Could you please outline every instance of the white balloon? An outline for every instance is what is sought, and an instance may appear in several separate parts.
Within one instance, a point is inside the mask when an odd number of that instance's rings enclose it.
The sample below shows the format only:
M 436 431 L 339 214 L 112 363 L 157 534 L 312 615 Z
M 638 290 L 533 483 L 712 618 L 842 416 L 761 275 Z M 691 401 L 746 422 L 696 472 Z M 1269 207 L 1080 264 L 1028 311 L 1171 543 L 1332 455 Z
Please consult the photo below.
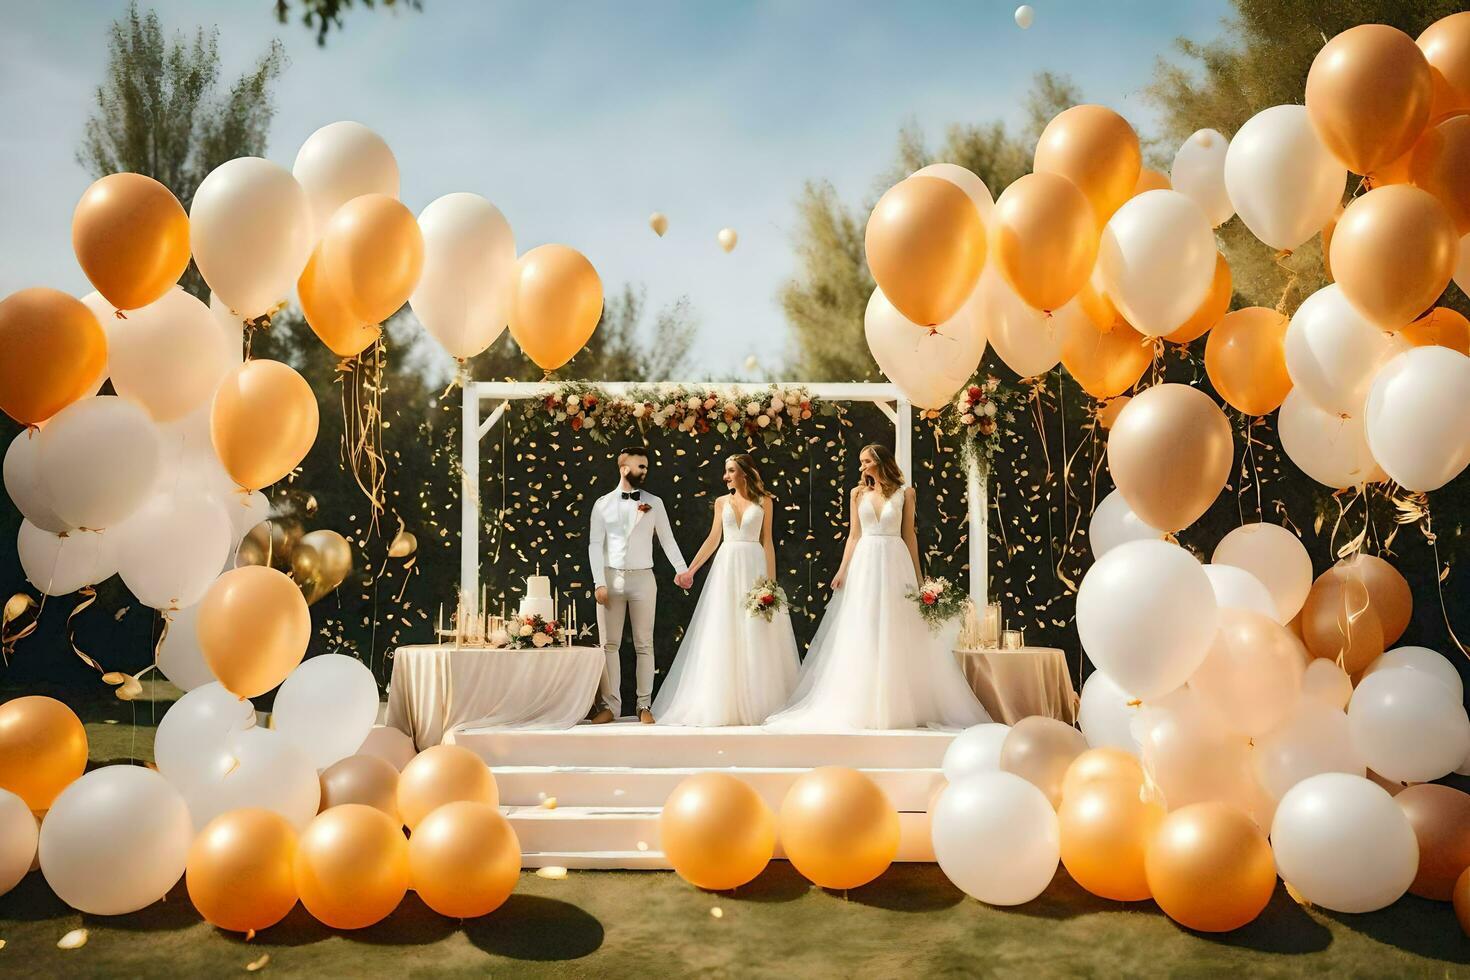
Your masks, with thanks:
M 1130 508 L 1120 492 L 1114 489 L 1100 502 L 1090 518 L 1089 527 L 1089 539 L 1094 558 L 1100 558 L 1119 545 L 1136 540 L 1164 540 L 1165 534 L 1143 522 Z
M 979 773 L 998 770 L 1002 743 L 1010 730 L 1010 726 L 997 723 L 984 723 L 967 729 L 954 738 L 946 750 L 941 765 L 945 778 L 952 784 Z
M 1057 816 L 1046 796 L 1027 780 L 1006 771 L 980 773 L 946 788 L 940 796 L 932 818 L 932 838 L 937 863 L 951 882 L 970 896 L 993 905 L 1009 906 L 1023 904 L 1039 896 L 1051 882 L 1060 861 L 1060 831 Z
M 1331 772 L 1308 777 L 1292 787 L 1280 801 L 1271 829 L 1271 842 L 1279 875 L 1311 903 L 1340 912 L 1369 912 L 1389 906 L 1405 893 L 1418 872 L 1419 843 L 1405 813 L 1386 791 L 1363 777 Z
M 117 319 L 116 315 L 117 309 L 98 292 L 94 291 L 81 298 L 81 302 L 92 312 L 100 328 L 106 333 L 107 325 L 109 321 Z M 107 366 L 104 362 L 95 381 L 86 391 L 85 397 L 90 397 L 96 395 L 107 378 Z
M 1170 706 L 1154 706 L 1149 709 L 1147 727 L 1142 739 L 1141 762 L 1153 788 L 1160 794 L 1167 809 L 1172 810 L 1195 803 L 1216 801 L 1229 803 L 1252 815 L 1259 822 L 1259 792 L 1251 772 L 1250 741 L 1246 736 L 1226 731 L 1216 722 L 1220 715 L 1211 707 L 1195 712 L 1191 706 L 1205 702 L 1192 690 L 1190 696 L 1171 699 Z
M 1259 579 L 1243 569 L 1230 565 L 1205 564 L 1203 568 L 1210 581 L 1219 607 L 1252 610 L 1280 623 L 1279 612 L 1269 592 Z
M 1314 699 L 1344 712 L 1353 692 L 1352 681 L 1348 674 L 1334 661 L 1324 658 L 1313 658 L 1306 666 L 1302 678 L 1301 695 L 1303 699 Z
M 213 170 L 198 186 L 190 208 L 190 232 L 194 259 L 206 282 L 231 312 L 244 319 L 265 315 L 283 297 L 289 295 L 311 255 L 314 243 L 310 205 L 306 193 L 289 172 L 275 163 L 255 156 L 232 159 Z
M 1141 706 L 1133 696 L 1124 690 L 1102 670 L 1094 670 L 1083 683 L 1078 710 L 1078 723 L 1091 748 L 1115 747 L 1139 756 L 1141 750 L 1137 729 Z
M 1265 244 L 1279 250 L 1293 250 L 1322 230 L 1336 211 L 1346 186 L 1347 172 L 1319 140 L 1304 105 L 1282 105 L 1262 110 L 1245 123 L 1231 140 L 1225 159 L 1224 178 L 1232 205 L 1250 231 Z
M 159 648 L 158 667 L 167 679 L 182 690 L 189 692 L 216 682 L 215 676 L 204 660 L 197 636 L 198 603 L 180 610 L 172 615 L 168 632 Z M 248 702 L 244 705 L 250 709 L 253 724 L 254 713 Z M 176 704 L 170 711 L 178 710 Z
M 128 312 L 126 320 L 113 318 L 104 322 L 108 351 L 108 370 L 117 395 L 142 405 L 157 423 L 178 419 L 207 404 L 230 365 L 230 354 L 223 334 L 206 305 L 175 285 L 154 303 Z
M 1432 673 L 1405 667 L 1391 667 L 1362 678 L 1355 690 L 1347 710 L 1353 741 L 1368 767 L 1388 779 L 1403 782 L 1424 782 L 1438 779 L 1454 771 L 1470 752 L 1470 722 L 1463 704 L 1450 688 Z
M 1369 449 L 1362 416 L 1346 417 L 1323 410 L 1298 388 L 1294 388 L 1286 395 L 1278 414 L 1278 431 L 1283 451 L 1310 478 L 1328 487 L 1341 489 L 1359 486 L 1386 478 Z
M 371 670 L 356 658 L 339 654 L 325 654 L 307 659 L 286 678 L 275 697 L 272 720 L 275 731 L 292 741 L 317 769 L 323 769 L 359 750 L 376 720 L 379 702 L 377 684 Z
M 1276 604 L 1278 622 L 1288 623 L 1296 616 L 1305 602 L 1314 581 L 1312 561 L 1300 539 L 1294 534 L 1278 525 L 1263 522 L 1244 525 L 1226 534 L 1218 544 L 1211 558 L 1213 564 L 1234 566 L 1249 572 L 1265 586 Z
M 1097 266 L 1107 294 L 1130 325 L 1146 336 L 1164 336 L 1184 324 L 1198 309 L 1210 292 L 1218 255 L 1212 228 L 1203 211 L 1189 198 L 1174 190 L 1156 190 L 1143 193 L 1124 203 L 1107 222 L 1100 239 Z
M 243 494 L 235 493 L 224 503 L 232 525 L 231 551 L 235 550 L 249 531 L 270 517 L 270 500 L 258 489 Z
M 49 494 L 41 478 L 39 459 L 40 431 L 27 428 L 17 433 L 7 449 L 3 464 L 3 482 L 7 494 L 25 519 L 42 530 L 58 535 L 73 529 L 56 514 L 50 503 Z
M 1452 480 L 1470 463 L 1470 414 L 1461 409 L 1470 397 L 1470 358 L 1448 347 L 1426 346 L 1404 351 L 1384 365 L 1372 381 L 1365 414 L 1365 425 L 1370 451 L 1386 473 L 1406 489 L 1423 492 L 1436 490 Z
M 1026 305 L 1004 280 L 995 262 L 987 264 L 976 287 L 974 299 L 979 305 L 981 329 L 998 356 L 1009 368 L 1022 378 L 1037 377 L 1052 369 L 1060 362 L 1060 346 L 1050 319 L 1043 313 Z
M 244 319 L 232 313 L 229 307 L 211 291 L 209 308 L 218 332 L 224 339 L 230 366 L 238 366 L 244 362 L 244 340 L 245 324 Z
M 988 187 L 980 177 L 964 167 L 953 163 L 935 163 L 924 167 L 914 172 L 911 176 L 923 176 L 936 177 L 947 181 L 958 187 L 967 194 L 975 205 L 984 226 L 988 229 L 994 204 L 994 199 Z
M 156 496 L 115 529 L 118 571 L 123 581 L 143 605 L 162 610 L 179 610 L 196 604 L 219 574 L 230 552 L 232 529 L 229 516 L 221 504 L 209 496 L 184 494 Z
M 871 353 L 885 375 L 920 409 L 943 409 L 973 375 L 978 367 L 986 345 L 984 332 L 979 321 L 979 288 L 951 319 L 931 330 L 908 321 L 875 286 L 865 311 L 865 337 Z
M 391 726 L 375 725 L 369 732 L 367 737 L 356 752 L 361 755 L 374 755 L 389 762 L 400 771 L 416 756 L 418 750 L 411 737 L 398 729 Z
M 398 198 L 400 181 L 399 169 L 392 151 L 381 137 L 366 126 L 353 121 L 338 121 L 319 128 L 303 143 L 294 161 L 292 174 L 303 189 L 310 204 L 313 241 L 319 240 L 332 216 L 341 205 L 358 196 L 376 193 Z
M 116 573 L 116 556 L 107 532 L 74 531 L 63 537 L 41 530 L 23 519 L 17 537 L 17 553 L 27 580 L 43 594 L 55 596 L 67 594 L 89 585 L 96 585 Z
M 1384 669 L 1401 668 L 1421 671 L 1437 679 L 1451 691 L 1456 701 L 1464 701 L 1463 681 L 1454 665 L 1443 655 L 1429 648 L 1418 646 L 1401 646 L 1385 652 L 1372 662 L 1365 670 L 1364 677 Z
M 454 193 L 436 199 L 423 210 L 418 219 L 424 242 L 423 272 L 409 300 L 415 315 L 450 355 L 461 360 L 478 355 L 495 342 L 507 326 L 516 253 L 511 227 L 499 209 L 482 197 L 469 193 Z
M 141 506 L 154 484 L 161 458 L 158 431 L 141 407 L 115 396 L 98 396 L 74 402 L 55 415 L 42 430 L 39 449 L 41 477 L 57 516 L 75 527 L 100 530 L 121 522 Z
M 212 680 L 186 693 L 166 710 L 155 733 L 154 758 L 159 771 L 172 782 L 182 787 L 201 776 L 214 761 L 230 737 L 256 726 L 256 715 L 252 703 L 228 691 L 219 683 Z M 171 636 L 187 624 L 174 622 L 170 631 Z M 194 631 L 190 622 L 188 632 Z
M 1255 776 L 1262 789 L 1278 803 L 1292 787 L 1309 777 L 1328 772 L 1339 772 L 1362 778 L 1366 776 L 1366 766 L 1352 743 L 1346 713 L 1317 698 L 1304 697 L 1283 723 L 1264 735 L 1256 738 L 1251 756 Z
M 1406 342 L 1372 324 L 1354 309 L 1335 283 L 1316 291 L 1303 302 L 1289 323 L 1284 340 L 1285 363 L 1296 392 L 1301 392 L 1322 409 L 1332 414 L 1360 417 L 1375 374 L 1387 360 L 1407 347 Z
M 1214 227 L 1218 227 L 1233 217 L 1234 209 L 1225 183 L 1224 170 L 1229 140 L 1215 129 L 1201 129 L 1193 134 L 1182 144 L 1175 157 L 1169 175 L 1172 188 L 1193 200 Z
M 117 915 L 137 911 L 163 898 L 183 874 L 192 837 L 188 808 L 176 790 L 158 773 L 139 766 L 113 765 L 87 772 L 61 792 L 44 818 L 39 837 L 40 868 L 47 882 L 60 899 L 79 911 L 95 915 Z
M 0 895 L 6 894 L 18 884 L 31 869 L 36 856 L 39 836 L 39 827 L 36 818 L 18 795 L 0 788 Z
M 320 801 L 320 783 L 317 771 L 295 743 L 280 733 L 264 728 L 256 727 L 230 734 L 199 771 L 178 781 L 196 832 L 222 813 L 246 807 L 259 807 L 277 812 L 301 832 L 318 812 Z
M 1034 21 L 1034 9 L 1029 5 L 1021 5 L 1014 11 L 1014 18 L 1017 26 L 1024 30 L 1029 29 L 1032 25 Z
M 1217 627 L 1218 608 L 1209 579 L 1193 555 L 1173 543 L 1147 540 L 1125 543 L 1108 552 L 1088 570 L 1080 587 L 1076 607 L 1077 630 L 1085 652 L 1095 664 L 1135 697 L 1147 699 L 1162 695 L 1182 685 L 1206 657 Z

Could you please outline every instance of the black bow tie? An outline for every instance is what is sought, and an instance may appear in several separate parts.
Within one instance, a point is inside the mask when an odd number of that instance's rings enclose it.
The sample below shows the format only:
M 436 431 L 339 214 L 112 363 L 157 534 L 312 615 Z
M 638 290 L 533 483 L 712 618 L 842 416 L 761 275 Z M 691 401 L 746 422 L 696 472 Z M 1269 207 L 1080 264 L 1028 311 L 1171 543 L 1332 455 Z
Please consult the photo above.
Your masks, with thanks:
M 640 498 L 641 491 L 636 490 L 631 492 L 623 492 L 621 495 L 622 499 L 627 500 L 639 500 Z

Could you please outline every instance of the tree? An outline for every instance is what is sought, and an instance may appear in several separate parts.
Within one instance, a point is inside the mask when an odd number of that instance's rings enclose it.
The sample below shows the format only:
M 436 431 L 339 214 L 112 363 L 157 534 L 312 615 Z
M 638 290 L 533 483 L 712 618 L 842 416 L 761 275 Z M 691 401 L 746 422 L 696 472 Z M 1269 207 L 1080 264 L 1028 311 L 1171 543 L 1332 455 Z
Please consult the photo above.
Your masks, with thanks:
M 353 6 L 353 0 L 301 0 L 302 14 L 300 19 L 305 26 L 316 29 L 318 46 L 325 46 L 330 29 L 343 30 L 342 13 Z M 417 11 L 422 10 L 422 0 L 403 0 L 402 4 L 395 0 L 380 0 L 383 8 L 406 9 Z M 277 0 L 275 10 L 278 21 L 283 24 L 287 23 L 290 7 L 288 0 Z M 378 5 L 374 0 L 362 0 L 363 7 L 371 9 Z
M 196 28 L 191 40 L 181 32 L 167 39 L 155 12 L 140 13 L 135 2 L 110 28 L 108 63 L 104 83 L 97 88 L 95 113 L 87 120 L 76 160 L 95 178 L 118 172 L 136 172 L 155 178 L 170 189 L 187 211 L 199 183 L 217 166 L 235 157 L 264 155 L 274 108 L 271 89 L 287 63 L 283 46 L 276 40 L 254 65 L 220 94 L 220 64 L 217 29 Z M 192 263 L 181 284 L 196 297 L 207 300 L 209 291 Z
M 1048 121 L 1060 111 L 1081 101 L 1080 93 L 1067 77 L 1044 72 L 1037 75 L 1027 99 L 1027 126 L 1020 135 L 1011 133 L 1001 122 L 951 125 L 938 152 L 931 152 L 920 129 L 908 124 L 899 131 L 895 165 L 876 181 L 873 196 L 854 209 L 842 204 L 829 182 L 809 181 L 797 203 L 799 217 L 796 245 L 802 275 L 781 288 L 779 297 L 791 326 L 800 375 L 813 380 L 852 381 L 877 379 L 880 372 L 865 348 L 863 315 L 874 284 L 864 258 L 863 239 L 866 216 L 884 189 L 936 160 L 960 164 L 980 176 L 996 196 L 1014 180 L 1030 171 L 1033 145 Z

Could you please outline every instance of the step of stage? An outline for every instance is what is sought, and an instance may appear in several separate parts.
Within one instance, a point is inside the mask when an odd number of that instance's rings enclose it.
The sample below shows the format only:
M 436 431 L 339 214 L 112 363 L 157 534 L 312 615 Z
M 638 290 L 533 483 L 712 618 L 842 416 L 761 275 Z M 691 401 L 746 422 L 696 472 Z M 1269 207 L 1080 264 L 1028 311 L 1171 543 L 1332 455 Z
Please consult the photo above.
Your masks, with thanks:
M 661 850 L 659 827 L 660 810 L 656 807 L 558 807 L 552 810 L 541 807 L 509 807 L 505 814 L 517 834 L 523 854 L 523 867 L 561 866 L 571 868 L 611 867 L 622 868 L 665 868 L 669 866 Z M 930 818 L 927 812 L 901 812 L 900 817 L 900 846 L 895 860 L 902 862 L 932 862 L 934 858 L 930 836 Z M 774 856 L 784 858 L 779 841 Z

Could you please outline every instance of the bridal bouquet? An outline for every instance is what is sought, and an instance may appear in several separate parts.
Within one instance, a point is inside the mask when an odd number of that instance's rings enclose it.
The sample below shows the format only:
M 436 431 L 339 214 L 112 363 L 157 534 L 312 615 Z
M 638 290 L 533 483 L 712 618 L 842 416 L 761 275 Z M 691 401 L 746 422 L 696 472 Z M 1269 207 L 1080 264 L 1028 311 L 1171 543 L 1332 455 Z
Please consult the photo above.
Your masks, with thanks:
M 963 614 L 968 600 L 967 593 L 953 586 L 946 578 L 925 578 L 917 588 L 906 593 L 906 597 L 918 604 L 920 614 L 931 630 L 937 630 L 950 620 Z
M 508 637 L 507 647 L 511 649 L 521 649 L 540 648 L 563 643 L 566 635 L 565 626 L 559 621 L 553 620 L 549 621 L 537 615 L 514 618 L 507 623 L 506 630 Z
M 753 616 L 758 616 L 770 623 L 774 614 L 787 608 L 788 599 L 783 589 L 772 578 L 759 578 L 746 596 L 745 608 Z

